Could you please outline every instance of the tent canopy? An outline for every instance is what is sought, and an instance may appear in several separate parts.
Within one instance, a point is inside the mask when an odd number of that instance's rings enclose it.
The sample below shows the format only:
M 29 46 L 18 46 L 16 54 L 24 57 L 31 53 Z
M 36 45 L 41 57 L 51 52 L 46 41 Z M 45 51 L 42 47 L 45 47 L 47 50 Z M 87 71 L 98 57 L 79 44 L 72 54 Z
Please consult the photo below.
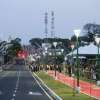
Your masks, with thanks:
M 78 53 L 81 54 L 95 54 L 96 55 L 98 51 L 96 46 L 93 44 L 88 45 L 83 47 L 80 47 L 78 50 L 79 52 Z M 76 51 L 75 49 L 73 52 L 73 54 L 77 54 L 77 49 Z M 68 54 L 68 55 L 72 55 L 72 52 Z

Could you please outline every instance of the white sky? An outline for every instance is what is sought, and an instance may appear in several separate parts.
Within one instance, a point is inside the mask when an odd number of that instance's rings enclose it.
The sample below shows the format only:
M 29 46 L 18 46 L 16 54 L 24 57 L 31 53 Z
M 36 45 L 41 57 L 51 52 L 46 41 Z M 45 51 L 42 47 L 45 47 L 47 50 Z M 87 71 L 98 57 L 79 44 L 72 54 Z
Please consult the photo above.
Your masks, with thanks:
M 100 8 L 100 0 L 0 0 L 0 37 L 3 41 L 3 39 L 7 39 L 9 36 L 10 34 L 14 39 L 17 35 L 18 36 L 23 40 L 23 43 L 27 43 L 30 38 L 35 37 L 39 37 L 43 38 L 45 36 L 44 31 L 44 13 L 47 11 L 49 14 L 49 26 L 48 24 L 49 30 L 49 37 L 50 35 L 50 25 L 51 19 L 50 21 L 51 15 L 51 14 L 52 9 L 55 13 L 55 26 L 56 36 L 59 37 L 68 38 L 73 35 L 73 29 L 78 28 L 82 28 L 84 24 L 88 23 L 88 22 L 92 23 L 94 22 L 98 24 L 100 24 L 100 16 L 99 12 Z

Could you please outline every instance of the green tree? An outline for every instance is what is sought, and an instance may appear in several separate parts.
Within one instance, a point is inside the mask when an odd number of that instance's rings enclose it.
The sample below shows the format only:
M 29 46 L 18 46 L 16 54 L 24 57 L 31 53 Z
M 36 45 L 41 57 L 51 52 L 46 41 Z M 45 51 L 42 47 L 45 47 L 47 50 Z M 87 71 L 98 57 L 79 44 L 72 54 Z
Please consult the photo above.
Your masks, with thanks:
M 7 51 L 9 56 L 10 54 L 12 57 L 17 56 L 18 51 L 21 50 L 22 50 L 21 41 L 21 39 L 19 38 L 15 38 L 17 39 L 11 40 L 10 44 L 12 44 L 8 49 Z

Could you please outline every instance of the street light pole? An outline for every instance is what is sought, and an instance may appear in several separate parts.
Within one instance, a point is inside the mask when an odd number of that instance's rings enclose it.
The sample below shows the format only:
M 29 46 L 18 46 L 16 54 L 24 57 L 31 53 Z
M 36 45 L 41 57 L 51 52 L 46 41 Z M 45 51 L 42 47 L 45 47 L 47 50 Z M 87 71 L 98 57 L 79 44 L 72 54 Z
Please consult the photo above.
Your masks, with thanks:
M 74 69 L 73 60 L 73 56 L 74 44 L 71 45 L 72 53 L 72 70 L 73 68 L 72 72 L 74 75 Z
M 74 45 L 72 43 L 71 47 L 72 51 L 72 71 L 73 83 L 73 96 L 75 96 L 75 68 L 73 62 L 74 62 L 73 59 L 73 55 Z
M 78 45 L 79 47 L 78 43 L 79 45 L 78 41 L 78 37 L 77 40 L 77 87 L 79 87 L 79 64 L 78 51 Z
M 45 52 L 46 56 L 44 57 L 46 57 L 45 61 L 46 61 L 45 65 L 45 69 L 47 72 L 48 60 L 48 47 L 43 48 L 45 49 Z
M 54 50 L 55 62 L 54 66 L 55 72 L 55 78 L 56 76 L 56 50 L 57 42 L 53 42 L 54 48 L 55 46 Z
M 79 35 L 81 31 L 78 29 L 79 30 L 74 30 L 75 35 L 77 39 L 77 57 L 76 58 L 77 62 L 76 67 L 77 65 L 77 85 L 76 92 L 79 93 L 80 93 L 80 89 L 79 78 L 79 61 L 78 54 L 79 56 L 78 52 L 78 48 L 79 44 L 78 39 L 79 39 Z
M 99 54 L 99 45 L 97 46 L 98 48 L 98 56 Z
M 95 39 L 97 46 L 98 51 L 97 54 L 97 61 L 96 70 L 96 74 L 97 86 L 100 86 L 100 63 L 99 59 L 100 57 L 99 52 L 100 42 L 100 38 L 99 37 L 95 37 Z
M 67 57 L 65 55 L 64 60 L 65 62 L 64 67 L 64 71 L 66 74 L 66 65 Z

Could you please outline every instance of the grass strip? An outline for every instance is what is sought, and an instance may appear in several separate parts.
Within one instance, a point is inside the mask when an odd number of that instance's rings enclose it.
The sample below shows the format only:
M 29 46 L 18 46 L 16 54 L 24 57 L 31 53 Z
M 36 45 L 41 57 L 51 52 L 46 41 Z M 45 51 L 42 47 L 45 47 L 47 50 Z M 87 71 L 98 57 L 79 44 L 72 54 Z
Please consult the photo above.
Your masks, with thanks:
M 75 96 L 73 96 L 73 89 L 66 85 L 56 80 L 44 72 L 36 72 L 36 73 L 44 82 L 47 86 L 51 89 L 64 100 L 97 100 L 93 98 L 81 93 L 79 94 L 75 94 Z

